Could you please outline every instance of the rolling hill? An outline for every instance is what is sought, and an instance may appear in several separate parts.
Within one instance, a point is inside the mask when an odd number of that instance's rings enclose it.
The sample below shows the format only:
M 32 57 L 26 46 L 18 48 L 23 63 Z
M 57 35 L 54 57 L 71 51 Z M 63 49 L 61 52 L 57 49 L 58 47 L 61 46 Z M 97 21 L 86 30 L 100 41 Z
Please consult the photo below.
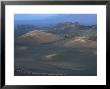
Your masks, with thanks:
M 35 44 L 47 43 L 56 41 L 64 39 L 64 38 L 58 35 L 57 35 L 50 33 L 45 32 L 36 30 L 32 31 L 31 31 L 27 33 L 22 35 L 23 36 L 19 36 L 16 40 L 15 38 L 16 41 L 14 41 L 18 43 L 22 43 L 29 44 L 27 43 L 32 44 L 30 43 Z

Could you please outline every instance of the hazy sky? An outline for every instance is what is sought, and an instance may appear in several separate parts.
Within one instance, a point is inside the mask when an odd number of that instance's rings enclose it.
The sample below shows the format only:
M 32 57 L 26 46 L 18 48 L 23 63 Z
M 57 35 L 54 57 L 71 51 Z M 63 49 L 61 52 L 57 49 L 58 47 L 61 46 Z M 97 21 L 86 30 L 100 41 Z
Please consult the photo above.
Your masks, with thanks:
M 88 24 L 86 25 L 91 24 L 89 25 L 93 24 L 93 25 L 97 23 L 97 15 L 95 14 L 15 14 L 15 18 L 14 16 L 16 22 L 17 21 L 21 21 L 22 24 L 22 21 L 29 21 L 31 23 L 33 20 L 35 23 L 35 20 L 37 24 L 39 21 L 40 24 L 44 23 L 42 24 L 46 23 L 50 23 L 63 22 L 67 22 L 65 21 L 72 22 L 76 22 L 76 21 L 80 23 L 81 24 Z

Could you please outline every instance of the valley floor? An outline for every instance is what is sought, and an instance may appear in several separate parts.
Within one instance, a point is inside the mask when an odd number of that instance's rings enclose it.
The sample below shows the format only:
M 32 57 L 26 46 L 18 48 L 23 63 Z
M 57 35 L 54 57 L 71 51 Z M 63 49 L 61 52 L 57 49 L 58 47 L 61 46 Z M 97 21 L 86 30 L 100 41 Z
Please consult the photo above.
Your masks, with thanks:
M 26 51 L 27 50 L 21 51 L 15 50 L 15 76 L 48 76 L 96 76 L 97 74 L 97 55 L 95 53 L 96 49 L 80 48 L 54 48 L 50 49 L 50 48 L 46 46 L 47 47 L 42 46 L 44 47 L 32 47 Z

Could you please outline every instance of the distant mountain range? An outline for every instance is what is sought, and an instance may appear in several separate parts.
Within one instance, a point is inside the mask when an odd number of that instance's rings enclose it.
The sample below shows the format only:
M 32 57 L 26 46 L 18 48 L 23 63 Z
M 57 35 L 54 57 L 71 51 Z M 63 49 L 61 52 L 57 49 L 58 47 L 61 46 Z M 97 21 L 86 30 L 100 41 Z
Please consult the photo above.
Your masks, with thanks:
M 87 26 L 81 25 L 77 22 L 72 23 L 74 22 L 64 22 L 60 23 L 46 27 L 44 27 L 32 25 L 26 24 L 28 25 L 17 25 L 16 27 L 16 24 L 14 30 L 15 28 L 15 35 L 18 36 L 22 35 L 30 31 L 36 30 L 36 29 L 41 31 L 45 31 L 51 33 L 62 35 L 66 35 L 64 34 L 70 35 L 74 35 L 72 36 L 76 35 L 74 36 L 78 35 L 76 36 L 80 35 L 78 36 L 83 35 L 91 35 L 88 33 L 94 33 L 92 35 L 97 33 L 97 26 L 95 25 Z
M 89 26 L 85 26 L 81 25 L 77 22 L 73 23 L 74 22 L 63 22 L 65 23 L 60 23 L 53 26 L 48 27 L 44 28 L 40 28 L 33 25 L 19 25 L 15 27 L 15 43 L 18 44 L 34 45 L 39 44 L 45 43 L 45 44 L 47 43 L 54 46 L 69 47 L 76 47 L 78 46 L 89 47 L 93 48 L 96 47 L 97 33 L 97 26 L 95 25 Z M 56 45 L 57 44 L 59 45 Z
M 15 25 L 14 29 L 15 31 L 15 36 L 20 36 L 30 31 L 34 31 L 35 29 L 40 30 L 40 28 L 36 26 L 27 24 L 28 25 Z
M 93 36 L 94 34 L 94 37 L 97 33 L 97 26 L 96 25 L 88 26 L 81 25 L 77 22 L 74 23 L 70 22 L 66 22 L 64 23 L 60 23 L 56 25 L 49 28 L 48 32 L 56 34 L 59 34 L 65 36 L 65 35 L 72 36 Z

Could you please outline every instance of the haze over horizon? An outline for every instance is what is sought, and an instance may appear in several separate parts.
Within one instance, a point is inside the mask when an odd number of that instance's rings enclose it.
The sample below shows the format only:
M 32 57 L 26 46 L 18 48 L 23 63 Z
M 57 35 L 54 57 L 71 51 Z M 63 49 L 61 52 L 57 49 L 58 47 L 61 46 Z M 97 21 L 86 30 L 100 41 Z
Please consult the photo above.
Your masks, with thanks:
M 15 14 L 14 19 L 15 25 L 18 24 L 16 25 L 21 24 L 28 24 L 41 26 L 45 26 L 52 25 L 62 22 L 78 22 L 82 25 L 96 25 L 97 23 L 97 15 L 95 14 Z

